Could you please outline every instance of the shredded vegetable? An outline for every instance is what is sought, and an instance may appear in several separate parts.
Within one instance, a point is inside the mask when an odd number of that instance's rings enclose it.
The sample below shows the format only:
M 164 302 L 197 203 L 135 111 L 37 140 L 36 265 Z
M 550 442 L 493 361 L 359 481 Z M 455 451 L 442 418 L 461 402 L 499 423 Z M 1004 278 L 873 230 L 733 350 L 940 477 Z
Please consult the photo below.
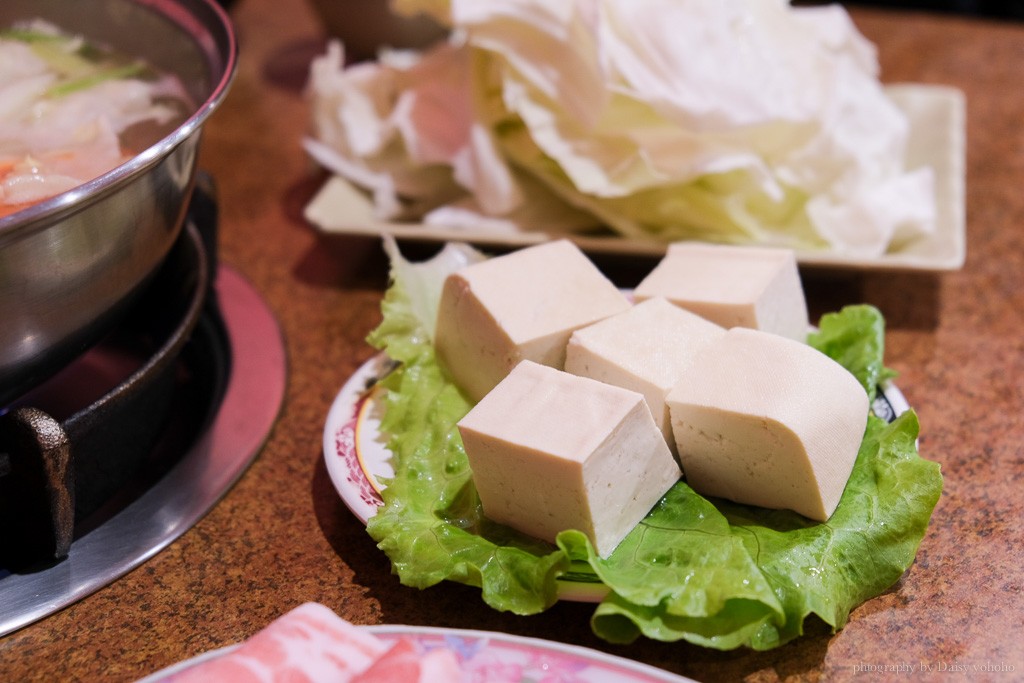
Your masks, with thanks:
M 10 27 L 0 33 L 0 217 L 70 189 L 115 168 L 139 150 L 134 147 L 156 141 L 158 132 L 181 121 L 186 111 L 187 96 L 176 76 L 159 73 L 140 59 L 105 50 L 78 36 L 66 34 L 51 24 L 38 20 Z M 144 144 L 128 139 L 128 132 L 149 125 Z

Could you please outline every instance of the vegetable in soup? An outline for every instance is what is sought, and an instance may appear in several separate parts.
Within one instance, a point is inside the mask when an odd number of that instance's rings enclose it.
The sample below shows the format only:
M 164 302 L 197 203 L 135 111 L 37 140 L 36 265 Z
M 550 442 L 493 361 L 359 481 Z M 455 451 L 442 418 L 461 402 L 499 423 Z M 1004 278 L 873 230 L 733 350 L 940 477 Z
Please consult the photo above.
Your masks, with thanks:
M 181 124 L 188 114 L 188 97 L 179 80 L 172 74 L 160 73 L 145 62 L 95 45 L 82 37 L 66 33 L 48 22 L 36 20 L 0 30 L 0 218 L 70 189 L 110 171 Z

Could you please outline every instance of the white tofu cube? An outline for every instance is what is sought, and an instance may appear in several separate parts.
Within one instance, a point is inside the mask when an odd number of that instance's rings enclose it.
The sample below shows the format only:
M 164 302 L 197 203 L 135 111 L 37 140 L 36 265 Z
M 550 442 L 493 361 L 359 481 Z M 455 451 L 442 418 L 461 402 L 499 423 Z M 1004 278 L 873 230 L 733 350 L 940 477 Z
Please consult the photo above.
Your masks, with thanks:
M 524 360 L 457 424 L 486 517 L 552 543 L 559 532 L 574 528 L 586 534 L 602 557 L 608 556 L 681 476 L 680 469 L 653 420 L 641 394 Z
M 669 245 L 665 256 L 634 290 L 637 301 L 660 296 L 725 328 L 740 326 L 769 332 L 801 341 L 806 341 L 809 323 L 806 303 L 794 253 L 787 249 L 721 245 L 682 242 Z
M 567 345 L 565 371 L 639 392 L 644 395 L 655 422 L 662 431 L 671 449 L 676 451 L 665 397 L 678 382 L 698 351 L 725 333 L 725 329 L 693 313 L 673 305 L 663 298 L 656 297 L 637 304 L 628 310 L 573 332 Z
M 524 358 L 559 369 L 564 365 L 566 343 L 574 330 L 625 310 L 631 305 L 627 297 L 569 240 L 558 240 L 516 251 L 465 267 L 447 278 L 441 296 L 435 334 L 435 347 L 440 359 L 460 388 L 473 400 L 479 400 Z
M 687 482 L 700 494 L 773 509 L 791 509 L 813 520 L 824 521 L 831 516 L 839 502 L 855 462 L 867 422 L 869 404 L 866 391 L 849 371 L 809 345 L 768 333 L 735 327 L 698 354 L 685 377 L 666 397 L 678 452 Z

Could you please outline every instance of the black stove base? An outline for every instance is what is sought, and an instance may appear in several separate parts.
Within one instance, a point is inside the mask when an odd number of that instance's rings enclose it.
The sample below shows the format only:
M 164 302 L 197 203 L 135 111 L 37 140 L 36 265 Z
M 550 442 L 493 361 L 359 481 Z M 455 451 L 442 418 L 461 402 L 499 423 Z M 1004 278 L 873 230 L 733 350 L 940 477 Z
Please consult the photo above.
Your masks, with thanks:
M 157 440 L 132 474 L 112 495 L 105 495 L 93 510 L 75 513 L 74 529 L 66 558 L 17 567 L 11 563 L 0 565 L 0 637 L 57 611 L 124 575 L 147 560 L 195 524 L 226 493 L 259 452 L 279 412 L 285 391 L 286 363 L 284 344 L 275 318 L 256 290 L 232 269 L 220 267 L 215 278 L 216 311 L 212 312 L 205 306 L 174 368 L 175 387 Z

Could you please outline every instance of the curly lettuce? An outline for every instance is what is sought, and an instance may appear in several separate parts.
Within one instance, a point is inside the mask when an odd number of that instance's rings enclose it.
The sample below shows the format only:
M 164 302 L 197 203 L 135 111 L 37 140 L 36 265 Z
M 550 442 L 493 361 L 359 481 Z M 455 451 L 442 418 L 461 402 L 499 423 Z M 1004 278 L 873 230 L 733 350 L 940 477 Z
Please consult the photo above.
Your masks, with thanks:
M 837 510 L 826 523 L 813 522 L 794 513 L 705 499 L 681 480 L 607 558 L 601 559 L 582 532 L 567 529 L 553 546 L 488 520 L 483 514 L 456 424 L 472 406 L 448 377 L 432 351 L 434 297 L 440 295 L 440 283 L 458 264 L 458 258 L 411 265 L 391 245 L 392 281 L 384 300 L 384 319 L 368 340 L 399 364 L 383 381 L 386 390 L 382 430 L 387 436 L 395 473 L 382 493 L 385 503 L 368 523 L 368 531 L 391 561 L 394 571 L 404 585 L 423 588 L 448 580 L 480 587 L 483 602 L 496 609 L 521 614 L 539 613 L 558 600 L 559 578 L 601 582 L 609 591 L 592 616 L 593 632 L 611 643 L 628 643 L 641 636 L 664 641 L 684 641 L 722 650 L 744 647 L 765 651 L 801 636 L 807 617 L 813 614 L 837 630 L 845 624 L 853 607 L 891 587 L 912 563 L 942 489 L 940 466 L 920 457 L 917 450 L 918 419 L 911 409 L 889 423 L 871 415 L 855 467 Z M 849 368 L 870 394 L 893 374 L 883 366 L 884 322 L 878 309 L 861 304 L 825 316 L 808 342 Z

